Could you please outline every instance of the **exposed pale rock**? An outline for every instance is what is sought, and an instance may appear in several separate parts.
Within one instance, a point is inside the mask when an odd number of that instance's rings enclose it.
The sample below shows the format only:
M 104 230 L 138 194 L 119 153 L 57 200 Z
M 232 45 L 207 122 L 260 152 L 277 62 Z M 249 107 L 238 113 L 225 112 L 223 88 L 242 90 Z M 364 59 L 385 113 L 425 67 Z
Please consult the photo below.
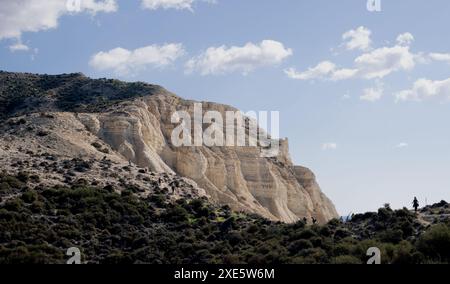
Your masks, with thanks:
M 265 149 L 261 147 L 175 147 L 171 141 L 172 132 L 177 125 L 170 122 L 174 111 L 185 111 L 192 114 L 195 102 L 181 99 L 158 86 L 141 83 L 127 83 L 115 80 L 102 79 L 92 80 L 81 74 L 46 75 L 0 72 L 0 117 L 4 127 L 0 136 L 0 158 L 6 166 L 16 160 L 27 159 L 23 149 L 29 149 L 35 152 L 46 152 L 64 159 L 80 158 L 101 161 L 104 156 L 116 164 L 124 166 L 131 164 L 160 174 L 179 175 L 194 184 L 195 195 L 202 196 L 204 190 L 213 201 L 228 205 L 235 210 L 256 213 L 272 220 L 294 222 L 300 219 L 313 217 L 322 223 L 338 216 L 333 204 L 321 191 L 312 172 L 305 168 L 293 165 L 289 153 L 288 139 L 279 141 L 280 149 L 278 157 L 264 158 L 261 154 Z M 227 105 L 203 102 L 203 111 L 218 111 L 225 118 L 225 112 L 237 110 Z M 107 173 L 91 171 L 92 179 L 98 173 L 100 181 L 108 182 Z M 63 177 L 49 171 L 47 179 L 57 181 Z M 100 141 L 102 149 L 97 149 L 91 145 Z M 40 130 L 42 135 L 35 135 Z M 6 122 L 12 123 L 10 128 Z
M 176 124 L 171 123 L 172 114 L 176 111 L 185 110 L 193 115 L 194 102 L 183 100 L 171 94 L 161 94 L 138 99 L 105 113 L 79 115 L 80 119 L 91 132 L 107 143 L 127 160 L 153 171 L 175 173 L 193 180 L 215 200 L 221 203 L 230 205 L 234 210 L 254 212 L 270 219 L 293 223 L 299 219 L 315 217 L 321 223 L 338 216 L 332 202 L 321 191 L 312 172 L 302 167 L 296 167 L 292 164 L 287 140 L 280 140 L 280 153 L 277 158 L 261 158 L 261 147 L 174 147 L 171 142 L 171 134 Z M 232 107 L 211 103 L 203 103 L 203 111 L 216 110 L 225 117 L 225 111 L 237 111 Z

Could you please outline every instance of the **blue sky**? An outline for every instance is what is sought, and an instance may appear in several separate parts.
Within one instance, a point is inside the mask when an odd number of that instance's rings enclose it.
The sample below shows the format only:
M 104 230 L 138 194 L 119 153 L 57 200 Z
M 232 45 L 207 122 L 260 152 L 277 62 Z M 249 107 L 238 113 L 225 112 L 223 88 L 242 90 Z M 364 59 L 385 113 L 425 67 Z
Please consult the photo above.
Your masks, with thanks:
M 111 77 L 129 81 L 144 81 L 161 85 L 185 98 L 230 104 L 242 110 L 280 110 L 281 135 L 289 138 L 293 161 L 313 169 L 323 190 L 333 201 L 341 214 L 374 210 L 386 203 L 396 207 L 409 206 L 414 196 L 430 203 L 450 198 L 450 134 L 448 130 L 450 89 L 450 74 L 449 1 L 381 0 L 382 12 L 368 12 L 365 0 L 315 1 L 279 0 L 129 0 L 107 1 L 82 0 L 81 10 L 66 11 L 65 0 L 38 1 L 34 0 L 0 0 L 0 70 L 56 74 L 61 73 L 82 72 L 91 77 Z

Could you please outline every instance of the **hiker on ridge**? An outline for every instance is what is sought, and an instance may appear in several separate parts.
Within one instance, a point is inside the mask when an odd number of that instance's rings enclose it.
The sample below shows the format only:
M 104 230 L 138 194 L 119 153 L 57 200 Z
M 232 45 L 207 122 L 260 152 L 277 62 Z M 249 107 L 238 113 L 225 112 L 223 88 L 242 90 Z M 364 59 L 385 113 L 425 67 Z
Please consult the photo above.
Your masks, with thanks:
M 413 202 L 413 206 L 415 210 L 416 214 L 417 213 L 419 206 L 419 202 L 417 198 L 418 197 L 415 197 Z

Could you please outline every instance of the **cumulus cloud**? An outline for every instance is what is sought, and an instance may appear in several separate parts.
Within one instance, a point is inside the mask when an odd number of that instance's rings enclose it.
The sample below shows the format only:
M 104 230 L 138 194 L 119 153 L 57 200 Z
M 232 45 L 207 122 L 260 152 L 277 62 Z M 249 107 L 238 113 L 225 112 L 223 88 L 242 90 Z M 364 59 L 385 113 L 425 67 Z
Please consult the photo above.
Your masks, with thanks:
M 396 100 L 399 101 L 421 101 L 426 99 L 439 97 L 443 97 L 450 100 L 450 78 L 440 81 L 438 80 L 420 79 L 416 81 L 413 85 L 411 89 L 401 91 L 395 94 Z
M 26 45 L 20 42 L 18 42 L 10 46 L 9 47 L 9 48 L 11 52 L 22 51 L 28 51 L 30 50 L 29 46 Z
M 429 58 L 435 61 L 440 61 L 445 62 L 449 64 L 450 64 L 450 53 L 430 53 L 429 56 Z
M 374 88 L 368 88 L 363 90 L 363 95 L 359 97 L 362 100 L 370 102 L 374 102 L 379 100 L 382 98 L 384 90 L 383 89 L 382 85 L 380 85 Z
M 357 75 L 359 71 L 358 69 L 343 68 L 341 69 L 337 69 L 332 73 L 331 80 L 336 81 L 344 80 L 353 78 Z
M 56 28 L 60 17 L 66 14 L 74 14 L 84 12 L 95 14 L 99 12 L 113 12 L 117 10 L 117 5 L 116 0 L 82 0 L 78 1 L 56 0 L 48 0 L 44 1 L 38 0 L 16 0 L 14 1 L 1 1 L 0 6 L 0 40 L 8 38 L 20 38 L 23 32 L 36 32 Z
M 155 10 L 160 9 L 167 9 L 186 10 L 193 11 L 193 6 L 194 2 L 199 2 L 199 1 L 211 3 L 216 3 L 216 1 L 214 0 L 142 0 L 142 7 L 145 9 Z
M 320 62 L 317 66 L 309 68 L 309 69 L 303 72 L 299 72 L 294 69 L 296 68 L 290 68 L 286 70 L 285 71 L 285 72 L 289 77 L 293 79 L 304 80 L 321 79 L 330 77 L 334 73 L 336 69 L 336 65 L 333 63 L 329 61 L 322 61 L 324 62 Z
M 324 61 L 313 67 L 312 67 L 307 70 L 303 72 L 300 72 L 293 68 L 286 69 L 285 72 L 290 79 L 305 80 L 327 79 L 331 80 L 336 81 L 348 79 L 354 77 L 358 71 L 357 69 L 338 69 L 336 65 L 329 61 Z
M 258 44 L 248 43 L 241 47 L 237 46 L 227 47 L 228 46 L 212 47 L 208 48 L 205 52 L 200 55 L 189 60 L 186 65 L 186 72 L 189 73 L 196 71 L 203 75 L 214 75 L 238 72 L 246 74 L 260 67 L 275 65 L 279 64 L 292 55 L 293 51 L 279 42 L 271 40 L 265 40 Z
M 355 59 L 356 68 L 360 71 L 356 72 L 362 77 L 368 79 L 383 78 L 392 73 L 398 71 L 407 71 L 413 69 L 416 64 L 416 55 L 410 52 L 409 46 L 403 46 L 397 45 L 392 47 L 384 47 L 376 49 L 368 53 L 362 55 Z
M 166 9 L 174 9 L 181 10 L 183 9 L 192 10 L 192 5 L 194 1 L 195 0 L 142 0 L 142 4 L 143 8 L 152 10 L 161 9 L 159 8 Z
M 104 52 L 100 52 L 94 55 L 89 62 L 90 66 L 100 71 L 111 70 L 120 75 L 127 75 L 131 73 L 135 73 L 145 69 L 148 67 L 153 67 L 160 68 L 171 64 L 180 57 L 185 54 L 184 47 L 180 44 L 167 44 L 162 46 L 156 45 L 152 45 L 132 50 L 128 50 L 120 47 Z
M 356 49 L 365 51 L 369 49 L 370 49 L 371 44 L 372 42 L 370 36 L 371 38 L 371 31 L 368 29 L 362 26 L 361 26 L 356 29 L 345 32 L 342 36 L 345 45 L 348 50 L 354 50 Z
M 407 32 L 408 33 L 399 34 L 396 40 L 398 44 L 399 45 L 404 46 L 408 46 L 414 41 L 414 37 L 411 33 Z
M 354 66 L 351 68 L 339 68 L 333 63 L 329 61 L 323 61 L 316 66 L 302 72 L 298 72 L 293 67 L 284 71 L 291 79 L 305 80 L 324 79 L 336 81 L 344 80 L 353 78 L 374 79 L 381 79 L 389 75 L 394 72 L 401 71 L 407 71 L 411 70 L 415 67 L 416 63 L 420 61 L 421 57 L 420 55 L 412 53 L 408 44 L 411 43 L 410 37 L 405 34 L 398 36 L 402 44 L 398 44 L 391 47 L 381 47 L 365 53 L 357 57 L 354 61 Z
M 338 146 L 337 143 L 331 142 L 327 142 L 329 143 L 323 143 L 322 146 L 322 150 L 326 151 L 329 150 L 336 150 Z

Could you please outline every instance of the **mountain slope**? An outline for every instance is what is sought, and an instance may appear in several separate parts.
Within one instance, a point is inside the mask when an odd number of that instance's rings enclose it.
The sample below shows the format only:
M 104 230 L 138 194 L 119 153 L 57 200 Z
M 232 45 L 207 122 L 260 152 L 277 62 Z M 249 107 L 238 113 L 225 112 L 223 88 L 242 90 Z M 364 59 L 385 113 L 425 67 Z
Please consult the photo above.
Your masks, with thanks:
M 158 189 L 170 177 L 162 177 L 152 182 L 151 195 L 138 197 L 142 188 L 123 184 L 114 188 L 89 185 L 80 181 L 68 182 L 67 186 L 48 187 L 35 185 L 40 182 L 36 177 L 23 173 L 13 176 L 0 173 L 0 264 L 43 263 L 66 263 L 69 259 L 65 252 L 74 247 L 80 250 L 82 263 L 126 264 L 131 263 L 174 264 L 250 264 L 254 265 L 299 264 L 364 264 L 371 257 L 367 255 L 368 248 L 380 248 L 382 264 L 450 263 L 450 221 L 448 217 L 442 218 L 441 212 L 448 213 L 450 206 L 444 202 L 422 210 L 426 214 L 437 213 L 434 223 L 426 226 L 417 215 L 407 209 L 395 210 L 385 207 L 378 211 L 353 216 L 352 220 L 344 223 L 335 219 L 324 225 L 307 226 L 301 221 L 291 224 L 269 221 L 258 216 L 233 212 L 226 206 L 220 207 L 213 205 L 203 198 L 182 198 L 174 201 L 170 190 Z M 183 182 L 178 187 L 186 187 Z
M 274 221 L 295 222 L 300 219 L 313 217 L 322 223 L 338 216 L 332 203 L 321 191 L 312 172 L 305 168 L 293 165 L 289 156 L 287 140 L 280 140 L 281 154 L 275 158 L 260 158 L 261 147 L 174 147 L 171 142 L 171 134 L 176 125 L 171 123 L 172 114 L 176 111 L 193 112 L 195 102 L 184 100 L 158 86 L 141 83 L 125 83 L 120 81 L 103 79 L 93 80 L 81 74 L 69 74 L 56 76 L 0 72 L 0 109 L 3 122 L 0 138 L 0 156 L 4 171 L 18 173 L 13 163 L 20 161 L 24 169 L 31 169 L 22 163 L 30 163 L 30 156 L 47 154 L 59 160 L 81 159 L 95 163 L 107 159 L 116 164 L 119 169 L 130 164 L 156 174 L 167 174 L 180 176 L 192 181 L 197 192 L 205 191 L 212 201 L 230 206 L 234 210 L 255 213 Z M 237 109 L 224 105 L 203 102 L 203 111 L 215 110 L 223 114 Z M 66 178 L 50 170 L 43 178 L 51 183 Z M 103 171 L 91 171 L 90 179 L 97 179 L 106 184 L 108 179 Z M 27 155 L 25 149 L 32 153 Z

